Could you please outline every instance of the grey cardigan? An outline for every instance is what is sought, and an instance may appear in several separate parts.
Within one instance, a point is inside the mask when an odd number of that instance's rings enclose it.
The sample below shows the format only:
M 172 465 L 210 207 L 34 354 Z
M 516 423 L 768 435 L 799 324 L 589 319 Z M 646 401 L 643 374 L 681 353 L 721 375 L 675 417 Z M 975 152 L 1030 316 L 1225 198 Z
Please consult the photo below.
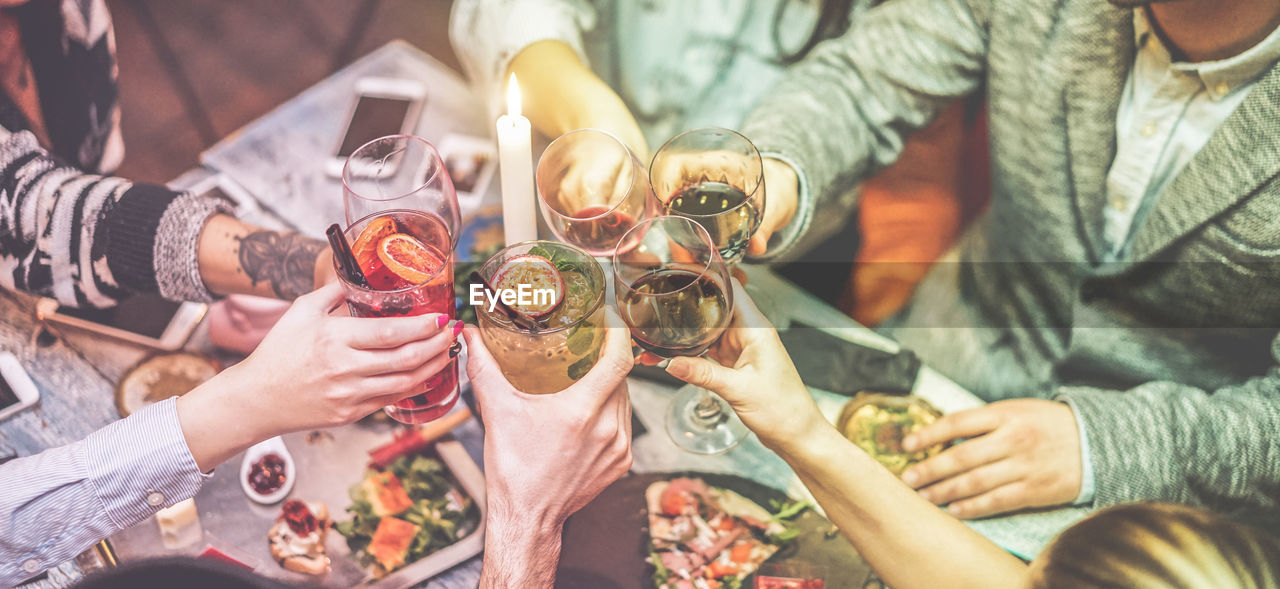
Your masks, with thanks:
M 1132 13 L 1101 0 L 895 0 L 867 13 L 849 33 L 818 48 L 755 111 L 744 130 L 763 150 L 778 153 L 799 167 L 806 189 L 796 221 L 800 237 L 777 251 L 785 257 L 830 234 L 856 205 L 855 183 L 898 157 L 905 135 L 925 124 L 951 100 L 985 86 L 989 99 L 993 192 L 990 209 L 943 263 L 935 265 L 909 308 L 893 321 L 890 334 L 918 352 L 931 364 L 987 400 L 1015 397 L 1057 398 L 1070 402 L 1088 433 L 1099 506 L 1143 499 L 1196 503 L 1223 510 L 1280 512 L 1280 340 L 1280 69 L 1274 65 L 1161 196 L 1134 236 L 1128 257 L 1117 264 L 1100 262 L 1105 177 L 1115 154 L 1115 111 L 1134 55 Z

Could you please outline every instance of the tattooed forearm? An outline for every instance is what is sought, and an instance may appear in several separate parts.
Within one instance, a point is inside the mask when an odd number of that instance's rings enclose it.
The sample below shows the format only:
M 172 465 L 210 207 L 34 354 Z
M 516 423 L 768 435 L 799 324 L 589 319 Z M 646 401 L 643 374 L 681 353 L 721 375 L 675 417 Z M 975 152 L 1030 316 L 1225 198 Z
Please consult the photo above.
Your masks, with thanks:
M 324 246 L 322 242 L 293 233 L 259 230 L 239 238 L 239 261 L 241 268 L 255 286 L 265 280 L 278 298 L 293 299 L 314 289 L 316 258 Z

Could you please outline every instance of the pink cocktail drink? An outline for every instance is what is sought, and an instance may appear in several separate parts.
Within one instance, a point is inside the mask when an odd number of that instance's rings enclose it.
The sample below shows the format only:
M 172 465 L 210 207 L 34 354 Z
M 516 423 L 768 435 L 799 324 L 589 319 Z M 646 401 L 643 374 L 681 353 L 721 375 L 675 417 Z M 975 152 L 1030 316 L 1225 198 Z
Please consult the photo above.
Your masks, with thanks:
M 453 277 L 451 238 L 445 223 L 436 215 L 406 210 L 387 210 L 358 220 L 345 231 L 357 261 L 369 284 L 368 288 L 342 281 L 351 314 L 357 317 L 396 317 L 440 313 L 452 319 L 456 317 Z M 451 409 L 458 399 L 458 361 L 453 358 L 445 368 L 416 387 L 413 395 L 385 408 L 386 413 L 398 421 L 411 424 L 424 423 L 441 417 Z

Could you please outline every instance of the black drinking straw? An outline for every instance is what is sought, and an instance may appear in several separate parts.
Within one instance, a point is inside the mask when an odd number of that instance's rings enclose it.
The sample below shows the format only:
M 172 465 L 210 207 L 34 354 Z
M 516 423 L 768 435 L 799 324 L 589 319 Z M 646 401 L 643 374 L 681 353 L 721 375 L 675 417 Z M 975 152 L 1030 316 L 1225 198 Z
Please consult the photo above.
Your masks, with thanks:
M 497 308 L 511 321 L 518 326 L 533 333 L 540 331 L 546 327 L 535 320 L 524 315 L 516 311 L 502 301 L 497 292 L 478 271 L 473 271 L 469 277 L 470 283 L 480 284 L 489 295 L 494 298 Z
M 370 287 L 339 225 L 335 223 L 330 226 L 326 232 L 334 257 L 342 274 L 348 282 L 366 288 Z

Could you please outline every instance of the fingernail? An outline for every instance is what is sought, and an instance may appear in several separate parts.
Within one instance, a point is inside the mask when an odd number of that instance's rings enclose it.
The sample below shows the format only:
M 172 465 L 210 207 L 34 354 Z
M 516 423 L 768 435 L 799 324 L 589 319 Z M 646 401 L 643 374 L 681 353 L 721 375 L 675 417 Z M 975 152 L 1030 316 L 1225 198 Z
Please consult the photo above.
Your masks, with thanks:
M 683 378 L 688 376 L 689 370 L 685 363 L 681 362 L 670 362 L 665 368 L 668 373 L 678 378 Z
M 914 488 L 918 482 L 919 477 L 913 470 L 908 470 L 902 474 L 902 481 L 909 486 Z
M 461 321 L 456 321 L 453 326 L 452 330 L 452 334 L 455 339 L 460 335 L 464 327 L 464 323 Z
M 446 315 L 441 314 L 437 318 L 436 323 L 437 321 L 437 327 L 440 328 L 444 327 L 448 323 L 449 319 Z
M 931 492 L 927 490 L 923 490 L 918 492 L 922 498 L 931 503 L 936 503 L 933 496 Z
M 908 435 L 903 441 L 903 445 L 904 449 L 910 452 L 914 452 L 917 448 L 918 442 L 918 438 L 914 435 Z
M 456 341 L 450 346 L 448 354 L 449 358 L 455 358 L 460 352 L 462 348 L 461 343 Z

